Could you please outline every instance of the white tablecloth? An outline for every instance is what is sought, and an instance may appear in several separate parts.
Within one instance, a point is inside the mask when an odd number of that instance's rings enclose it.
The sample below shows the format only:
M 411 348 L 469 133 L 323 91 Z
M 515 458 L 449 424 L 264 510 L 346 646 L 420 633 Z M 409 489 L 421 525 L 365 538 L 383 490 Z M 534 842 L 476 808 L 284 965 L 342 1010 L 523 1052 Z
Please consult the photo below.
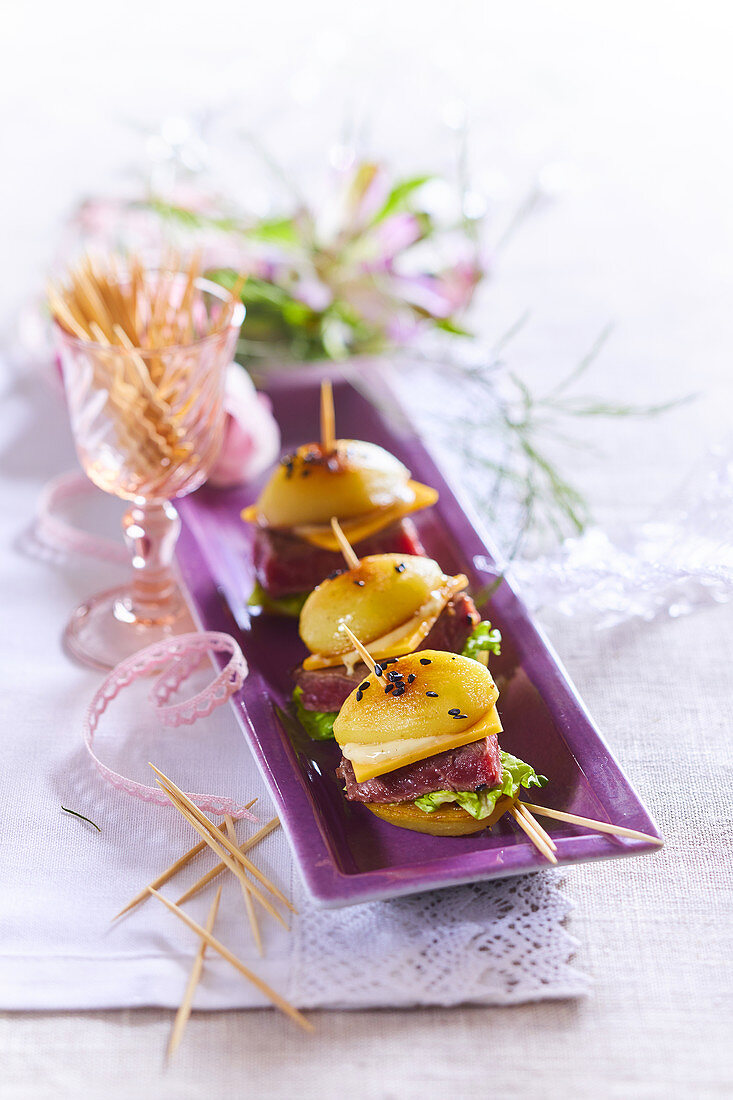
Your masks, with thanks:
M 529 307 L 532 320 L 506 355 L 537 384 L 551 383 L 570 367 L 609 318 L 618 328 L 586 391 L 643 402 L 700 390 L 698 402 L 657 422 L 595 424 L 591 430 L 606 460 L 567 458 L 603 523 L 643 517 L 730 423 L 731 272 L 728 11 L 712 1 L 690 9 L 660 3 L 468 5 L 449 15 L 444 5 L 376 2 L 368 13 L 316 0 L 304 8 L 249 10 L 225 2 L 211 19 L 182 2 L 175 9 L 130 3 L 111 27 L 107 11 L 86 2 L 76 6 L 72 36 L 67 8 L 15 7 L 2 71 L 4 148 L 15 151 L 14 170 L 4 172 L 2 296 L 8 310 L 39 284 L 56 223 L 75 195 L 103 184 L 142 148 L 115 119 L 151 120 L 168 110 L 239 97 L 245 119 L 269 136 L 291 133 L 294 160 L 314 144 L 322 118 L 309 95 L 318 82 L 335 87 L 328 106 L 371 123 L 371 150 L 403 153 L 418 170 L 452 154 L 448 139 L 413 123 L 456 115 L 456 97 L 469 100 L 473 167 L 498 200 L 497 231 L 514 197 L 543 169 L 543 206 L 495 261 L 496 281 L 482 292 L 476 313 L 480 327 L 496 337 Z M 159 1010 L 0 1016 L 4 1092 L 10 1097 L 93 1097 L 239 1095 L 302 1100 L 351 1094 L 371 1100 L 446 1092 L 613 1098 L 721 1097 L 731 1094 L 730 696 L 733 638 L 730 606 L 679 619 L 629 625 L 604 634 L 547 613 L 543 622 L 592 712 L 667 836 L 667 847 L 653 858 L 572 869 L 567 880 L 577 903 L 571 928 L 581 942 L 577 964 L 594 979 L 593 994 L 583 1002 L 519 1007 L 317 1014 L 317 1036 L 302 1036 L 270 1012 L 196 1014 L 174 1065 L 161 1071 L 171 1013 Z M 2 443 L 4 468 L 29 494 L 48 471 L 49 457 L 23 412 Z M 40 670 L 19 655 L 5 672 L 4 723 L 21 721 L 10 700 L 43 692 Z M 48 612 L 49 640 L 77 594 L 70 586 Z M 66 699 L 70 714 L 86 686 L 81 673 Z M 2 832 L 19 828 L 5 803 Z M 293 97 L 289 111 L 281 108 L 283 88 Z M 15 598 L 35 599 L 32 582 Z M 88 570 L 86 589 L 102 579 Z

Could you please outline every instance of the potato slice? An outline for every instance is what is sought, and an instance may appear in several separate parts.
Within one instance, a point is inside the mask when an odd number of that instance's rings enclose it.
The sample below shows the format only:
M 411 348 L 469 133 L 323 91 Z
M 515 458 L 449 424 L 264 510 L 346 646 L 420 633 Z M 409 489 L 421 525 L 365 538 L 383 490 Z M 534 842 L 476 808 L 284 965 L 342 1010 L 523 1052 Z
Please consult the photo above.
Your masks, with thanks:
M 347 635 L 339 628 L 345 623 L 365 645 L 388 634 L 409 621 L 420 608 L 439 595 L 449 580 L 436 562 L 428 558 L 395 554 L 384 554 L 365 557 L 358 567 L 325 581 L 312 592 L 306 601 L 300 616 L 300 636 L 311 652 L 327 656 L 352 652 L 353 646 Z
M 337 440 L 333 453 L 325 454 L 318 443 L 301 446 L 295 454 L 284 458 L 267 483 L 254 508 L 245 510 L 245 518 L 264 526 L 286 528 L 312 524 L 328 524 L 332 516 L 342 519 L 352 519 L 399 502 L 411 502 L 415 494 L 409 483 L 409 470 L 391 454 L 375 444 L 351 440 Z
M 445 805 L 429 814 L 424 812 L 410 802 L 404 803 L 387 804 L 365 803 L 366 807 L 379 818 L 399 827 L 436 836 L 463 836 L 478 832 L 490 827 L 513 805 L 513 799 L 503 795 L 498 801 L 491 815 L 484 819 L 478 820 L 457 805 Z
M 401 673 L 405 691 L 397 696 L 392 693 L 386 694 L 383 684 L 372 674 L 364 679 L 370 684 L 366 690 L 356 689 L 349 695 L 334 723 L 334 735 L 339 744 L 377 744 L 403 738 L 419 739 L 459 733 L 478 723 L 494 705 L 498 697 L 498 690 L 488 669 L 477 661 L 453 654 L 431 650 L 421 650 L 400 658 L 385 668 L 385 673 Z

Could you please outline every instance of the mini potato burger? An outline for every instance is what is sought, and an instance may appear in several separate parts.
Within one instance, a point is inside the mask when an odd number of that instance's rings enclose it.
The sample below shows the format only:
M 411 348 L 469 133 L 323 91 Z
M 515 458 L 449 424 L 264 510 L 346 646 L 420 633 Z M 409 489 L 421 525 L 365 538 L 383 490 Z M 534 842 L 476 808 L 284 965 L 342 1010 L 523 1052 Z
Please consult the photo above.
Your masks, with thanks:
M 299 632 L 310 653 L 294 673 L 296 706 L 312 713 L 331 714 L 331 721 L 352 690 L 362 682 L 369 671 L 342 628 L 344 622 L 366 646 L 373 658 L 386 664 L 398 656 L 423 648 L 461 652 L 481 620 L 474 603 L 466 591 L 469 582 L 464 574 L 448 575 L 430 558 L 407 555 L 384 554 L 365 557 L 348 569 L 323 581 L 308 597 L 300 615 Z M 301 720 L 307 727 L 309 715 L 300 715 Z
M 547 781 L 521 760 L 501 751 L 498 738 L 503 729 L 496 708 L 499 693 L 490 671 L 481 661 L 448 652 L 424 649 L 404 656 L 370 673 L 346 699 L 333 724 L 333 733 L 343 755 L 336 774 L 344 781 L 346 799 L 363 803 L 373 814 L 396 826 L 438 836 L 461 836 L 483 830 L 494 823 L 514 802 L 521 787 L 542 786 Z
M 341 525 L 340 534 L 362 555 L 394 552 L 411 555 L 425 554 L 410 515 L 436 503 L 438 491 L 411 479 L 410 471 L 393 455 L 377 444 L 351 439 L 336 439 L 332 383 L 325 378 L 321 385 L 321 441 L 306 444 L 283 457 L 254 505 L 242 511 L 242 519 L 256 527 L 254 550 L 256 586 L 249 603 L 270 611 L 297 616 L 308 594 L 341 564 L 340 544 L 332 525 L 334 519 Z
M 256 527 L 254 557 L 258 591 L 263 608 L 297 615 L 309 592 L 342 564 L 340 548 L 331 526 L 331 517 L 336 517 L 349 541 L 361 555 L 388 552 L 416 555 L 425 553 L 409 515 L 436 503 L 438 492 L 411 479 L 409 470 L 390 453 L 373 443 L 339 438 L 328 450 L 320 443 L 309 443 L 283 458 L 254 505 L 243 510 L 243 519 Z

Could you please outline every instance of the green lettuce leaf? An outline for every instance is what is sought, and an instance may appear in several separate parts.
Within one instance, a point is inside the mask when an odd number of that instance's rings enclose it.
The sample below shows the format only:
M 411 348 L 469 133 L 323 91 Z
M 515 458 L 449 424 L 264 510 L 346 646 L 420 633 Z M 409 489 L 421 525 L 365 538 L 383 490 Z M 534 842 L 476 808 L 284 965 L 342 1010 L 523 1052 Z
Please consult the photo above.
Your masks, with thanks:
M 298 618 L 309 593 L 305 592 L 278 598 L 273 598 L 266 593 L 257 580 L 254 588 L 247 602 L 249 607 L 256 607 L 271 613 Z
M 306 709 L 302 702 L 302 688 L 296 687 L 293 693 L 293 700 L 298 719 L 308 735 L 313 740 L 326 740 L 333 739 L 333 724 L 339 712 L 319 712 Z
M 497 628 L 493 628 L 490 621 L 482 621 L 476 627 L 467 640 L 462 652 L 463 656 L 478 660 L 480 652 L 489 652 L 498 656 L 501 651 L 501 633 Z
M 501 786 L 476 792 L 455 792 L 444 790 L 430 793 L 416 799 L 414 804 L 426 813 L 433 812 L 446 803 L 455 802 L 478 821 L 491 816 L 500 797 L 504 795 L 515 798 L 521 788 L 542 787 L 548 782 L 547 778 L 537 774 L 530 765 L 506 752 L 501 751 L 502 775 Z

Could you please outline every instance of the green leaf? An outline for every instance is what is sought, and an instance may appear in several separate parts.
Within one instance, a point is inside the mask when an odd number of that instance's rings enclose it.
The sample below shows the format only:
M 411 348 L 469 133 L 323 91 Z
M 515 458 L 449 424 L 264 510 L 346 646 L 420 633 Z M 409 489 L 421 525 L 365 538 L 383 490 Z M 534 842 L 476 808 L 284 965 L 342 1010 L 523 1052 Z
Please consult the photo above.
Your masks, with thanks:
M 330 740 L 334 739 L 333 724 L 339 712 L 321 712 L 309 710 L 304 707 L 302 701 L 303 689 L 297 686 L 293 693 L 293 701 L 298 719 L 308 735 L 313 740 Z
M 426 174 L 408 178 L 398 182 L 391 190 L 384 204 L 371 221 L 374 226 L 384 220 L 391 215 L 409 208 L 409 201 L 416 191 L 429 181 L 436 177 L 432 174 Z
M 209 215 L 196 212 L 184 207 L 169 203 L 161 199 L 154 198 L 147 202 L 138 204 L 144 208 L 150 209 L 164 219 L 178 224 L 187 229 L 206 228 L 218 229 L 223 232 L 245 232 L 244 226 L 235 218 L 223 215 Z
M 440 330 L 453 335 L 468 337 L 473 335 L 470 331 L 462 327 L 450 318 L 435 320 L 435 327 Z
M 300 240 L 297 223 L 294 218 L 286 218 L 264 219 L 254 224 L 249 228 L 245 230 L 247 236 L 252 239 L 271 243 L 293 245 L 299 244 Z
M 479 623 L 467 640 L 462 651 L 462 656 L 471 658 L 475 660 L 480 660 L 479 654 L 483 652 L 492 653 L 497 656 L 501 654 L 501 633 L 497 628 L 493 628 L 490 621 L 486 620 Z
M 267 594 L 258 581 L 256 581 L 254 588 L 247 602 L 248 606 L 259 608 L 270 613 L 291 617 L 298 618 L 309 593 L 305 592 L 278 598 L 274 598 Z
M 547 778 L 537 774 L 530 765 L 506 752 L 501 751 L 502 773 L 502 782 L 500 786 L 476 792 L 455 792 L 444 790 L 430 793 L 415 800 L 415 805 L 426 813 L 434 812 L 443 804 L 455 802 L 477 820 L 483 820 L 492 814 L 500 797 L 505 796 L 516 798 L 521 788 L 542 787 L 548 782 Z

